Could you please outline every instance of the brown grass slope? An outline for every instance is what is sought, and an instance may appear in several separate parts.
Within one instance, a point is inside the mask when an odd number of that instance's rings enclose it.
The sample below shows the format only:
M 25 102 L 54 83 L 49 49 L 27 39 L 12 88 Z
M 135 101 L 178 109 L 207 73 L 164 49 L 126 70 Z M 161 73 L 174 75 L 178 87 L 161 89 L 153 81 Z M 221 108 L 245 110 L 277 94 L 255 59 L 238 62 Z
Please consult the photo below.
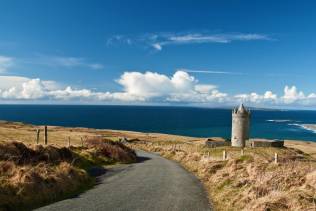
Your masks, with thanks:
M 94 179 L 87 172 L 91 167 L 98 166 L 120 162 L 125 163 L 133 162 L 137 159 L 134 151 L 121 144 L 115 143 L 108 140 L 96 139 L 89 139 L 84 147 L 68 147 L 70 148 L 49 146 L 44 147 L 40 145 L 31 146 L 27 146 L 20 142 L 0 142 L 0 210 L 28 210 L 35 207 L 73 195 L 86 189 L 93 185 Z
M 171 142 L 151 142 L 141 141 L 130 144 L 131 147 L 138 148 L 153 152 L 159 152 L 161 155 L 179 162 L 189 170 L 195 173 L 203 182 L 207 190 L 210 194 L 210 199 L 216 210 L 296 210 L 316 210 L 316 161 L 310 156 L 298 150 L 287 148 L 278 149 L 276 148 L 246 148 L 242 156 L 240 149 L 229 147 L 223 147 L 212 149 L 197 145 L 188 144 Z M 274 164 L 273 158 L 275 151 L 279 156 L 279 164 Z M 222 153 L 225 148 L 228 154 L 227 160 L 222 160 Z

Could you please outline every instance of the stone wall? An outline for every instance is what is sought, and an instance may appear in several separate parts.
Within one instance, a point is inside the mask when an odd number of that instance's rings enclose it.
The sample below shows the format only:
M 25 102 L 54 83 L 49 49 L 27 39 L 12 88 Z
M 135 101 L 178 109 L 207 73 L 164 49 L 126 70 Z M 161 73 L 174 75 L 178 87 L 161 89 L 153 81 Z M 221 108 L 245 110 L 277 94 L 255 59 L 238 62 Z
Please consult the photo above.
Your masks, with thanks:
M 284 147 L 284 141 L 282 140 L 277 140 L 261 139 L 252 139 L 248 141 L 247 144 L 248 147 Z

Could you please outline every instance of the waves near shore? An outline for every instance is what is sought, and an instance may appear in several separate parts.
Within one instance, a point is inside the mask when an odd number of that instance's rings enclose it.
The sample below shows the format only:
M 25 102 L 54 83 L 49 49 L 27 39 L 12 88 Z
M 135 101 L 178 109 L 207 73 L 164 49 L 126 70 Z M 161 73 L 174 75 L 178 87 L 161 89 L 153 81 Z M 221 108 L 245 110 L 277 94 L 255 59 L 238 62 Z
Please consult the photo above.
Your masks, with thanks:
M 309 131 L 315 133 L 316 133 L 316 124 L 290 124 L 288 125 L 293 125 Z
M 292 126 L 294 126 L 302 129 L 305 130 L 309 131 L 313 133 L 316 133 L 316 124 L 304 124 L 300 121 L 293 120 L 287 119 L 270 119 L 265 121 L 268 121 L 266 122 L 283 123 L 287 123 L 287 125 Z

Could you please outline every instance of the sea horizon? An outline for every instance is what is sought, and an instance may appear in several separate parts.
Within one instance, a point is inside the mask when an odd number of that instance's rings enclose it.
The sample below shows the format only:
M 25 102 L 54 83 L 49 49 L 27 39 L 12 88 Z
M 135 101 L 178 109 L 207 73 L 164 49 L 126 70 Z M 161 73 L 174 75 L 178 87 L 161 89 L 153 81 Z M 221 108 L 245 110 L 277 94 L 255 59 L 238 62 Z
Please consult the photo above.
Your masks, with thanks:
M 223 106 L 203 106 L 199 105 L 181 104 L 160 104 L 162 103 L 154 104 L 132 104 L 134 103 L 128 104 L 112 104 L 84 103 L 68 102 L 64 104 L 60 102 L 39 103 L 35 103 L 29 102 L 31 103 L 1 103 L 0 106 L 10 106 L 8 105 L 15 106 L 111 106 L 132 107 L 175 107 L 184 108 L 182 107 L 193 108 L 214 109 L 222 109 L 231 110 L 236 107 L 243 103 L 233 105 Z M 299 108 L 283 108 L 275 107 L 277 108 L 271 107 L 256 107 L 250 106 L 246 107 L 250 110 L 268 110 L 289 111 L 316 111 L 316 108 L 301 107 Z

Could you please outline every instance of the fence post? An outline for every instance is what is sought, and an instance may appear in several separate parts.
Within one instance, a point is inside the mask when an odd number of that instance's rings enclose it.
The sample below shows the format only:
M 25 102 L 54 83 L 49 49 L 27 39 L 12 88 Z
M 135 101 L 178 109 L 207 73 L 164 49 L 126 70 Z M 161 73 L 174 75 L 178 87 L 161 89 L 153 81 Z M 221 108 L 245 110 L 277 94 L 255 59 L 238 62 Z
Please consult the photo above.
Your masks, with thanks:
M 39 144 L 39 141 L 40 129 L 36 129 L 36 144 Z
M 278 155 L 279 154 L 275 153 L 274 158 L 274 163 L 277 164 L 278 162 Z
M 84 147 L 83 139 L 84 138 L 80 137 L 81 141 L 81 147 Z
M 226 160 L 227 156 L 226 150 L 223 150 L 223 160 Z
M 70 147 L 71 146 L 70 141 L 70 135 L 68 138 L 68 147 Z
M 48 134 L 47 127 L 45 124 L 44 129 L 44 144 L 47 145 L 48 143 Z

